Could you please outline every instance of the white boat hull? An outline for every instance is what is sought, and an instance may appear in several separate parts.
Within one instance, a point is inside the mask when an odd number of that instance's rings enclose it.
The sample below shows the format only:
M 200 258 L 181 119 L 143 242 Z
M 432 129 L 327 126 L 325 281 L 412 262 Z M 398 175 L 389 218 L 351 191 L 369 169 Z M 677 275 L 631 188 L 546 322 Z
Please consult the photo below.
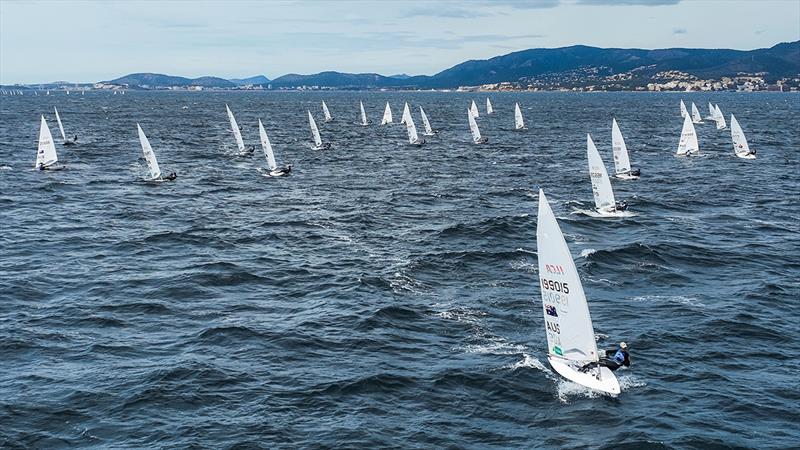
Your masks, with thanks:
M 738 155 L 736 156 L 742 159 L 756 159 L 756 155 L 752 154 L 747 154 L 749 155 Z
M 628 211 L 600 211 L 596 210 L 577 210 L 576 212 L 595 218 L 620 218 L 633 217 L 638 214 Z
M 599 378 L 597 375 L 597 368 L 594 368 L 585 373 L 578 370 L 580 368 L 577 364 L 570 361 L 554 357 L 549 355 L 548 360 L 553 369 L 559 374 L 568 380 L 576 383 L 588 388 L 608 395 L 615 396 L 620 395 L 621 389 L 618 380 L 612 371 L 606 367 L 599 367 Z
M 632 175 L 628 173 L 622 173 L 620 174 L 615 174 L 614 177 L 615 178 L 623 180 L 638 180 L 639 176 Z

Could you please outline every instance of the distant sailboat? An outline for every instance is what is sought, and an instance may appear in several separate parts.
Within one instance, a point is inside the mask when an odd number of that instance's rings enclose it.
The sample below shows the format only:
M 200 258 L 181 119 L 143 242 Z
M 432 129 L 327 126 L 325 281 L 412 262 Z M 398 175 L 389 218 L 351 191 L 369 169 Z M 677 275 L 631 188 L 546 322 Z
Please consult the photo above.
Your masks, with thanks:
M 681 117 L 685 117 L 689 116 L 689 114 L 684 103 L 682 99 L 680 101 L 680 109 Z
M 716 119 L 716 127 L 718 130 L 725 129 L 727 126 L 725 119 L 725 118 L 718 105 L 715 105 Z
M 314 143 L 312 150 L 326 150 L 331 148 L 331 143 L 323 143 L 321 139 L 320 133 L 312 114 L 308 111 L 309 122 Z
M 708 101 L 709 115 L 705 118 L 711 120 L 715 120 L 716 116 L 716 111 L 713 105 L 709 102 Z
M 679 156 L 687 156 L 699 153 L 699 147 L 696 132 L 693 124 L 689 116 L 685 116 L 684 122 L 676 155 Z
M 274 157 L 273 150 L 270 142 L 261 120 L 259 118 L 259 128 L 260 140 L 262 145 L 262 149 L 265 155 L 269 169 L 268 175 L 272 177 L 276 177 L 288 175 L 291 171 L 291 165 L 288 165 L 282 168 L 278 168 L 276 161 Z
M 435 133 L 431 126 L 431 125 L 426 114 L 421 106 L 420 107 L 420 111 L 422 120 L 425 130 L 424 135 L 429 136 L 433 136 Z
M 419 146 L 425 143 L 425 140 L 418 137 L 417 130 L 410 112 L 404 113 L 403 120 L 406 125 L 409 143 L 413 145 Z
M 368 123 L 365 111 L 363 104 L 364 103 L 360 101 L 360 110 L 361 126 L 368 126 Z
M 333 119 L 327 106 L 325 102 L 326 101 L 322 101 L 322 107 L 324 114 L 324 122 L 331 122 Z
M 62 145 L 68 146 L 76 144 L 77 138 L 77 134 L 72 140 L 68 140 L 65 135 L 64 129 L 61 121 L 60 116 L 56 107 L 54 107 L 55 114 L 59 128 L 60 133 L 62 137 Z
M 384 114 L 381 123 L 381 125 L 392 123 L 392 114 L 389 103 L 387 101 L 385 108 Z
M 696 124 L 703 123 L 703 121 L 701 117 L 698 109 L 694 103 L 694 102 L 691 103 L 691 107 L 692 121 Z
M 411 115 L 410 114 L 410 110 L 408 105 L 407 102 L 405 102 L 401 117 L 401 124 L 406 124 L 406 117 Z
M 478 118 L 479 116 L 479 112 L 475 102 L 472 100 L 471 106 L 470 110 L 474 118 Z
M 598 151 L 589 134 L 587 134 L 587 152 L 588 164 L 594 199 L 596 208 L 596 213 L 601 216 L 624 216 L 627 205 L 625 202 L 616 203 L 610 180 L 606 168 Z
M 148 140 L 140 125 L 137 123 L 138 134 L 144 157 L 148 166 L 150 174 L 150 179 L 147 181 L 161 181 L 161 171 L 157 161 L 156 157 Z
M 473 140 L 475 144 L 483 144 L 488 142 L 488 138 L 482 137 L 480 132 L 474 115 L 472 111 L 468 109 L 468 118 L 470 130 L 472 134 Z
M 620 394 L 621 390 L 618 380 L 609 368 L 598 364 L 599 358 L 595 336 L 587 302 L 578 272 L 560 228 L 543 190 L 540 188 L 537 225 L 537 253 L 542 303 L 548 350 L 548 360 L 552 368 L 562 376 L 571 381 L 594 390 L 613 396 Z
M 35 169 L 40 170 L 57 170 L 63 167 L 55 165 L 58 163 L 58 159 L 52 135 L 43 115 L 42 114 L 41 119 L 36 162 L 35 163 Z
M 523 117 L 518 103 L 515 103 L 515 128 L 516 130 L 520 130 L 525 129 L 525 127 Z
M 756 150 L 750 150 L 747 140 L 738 122 L 732 113 L 730 121 L 731 125 L 731 133 L 734 150 L 737 157 L 745 159 L 756 159 Z
M 631 180 L 639 178 L 640 173 L 640 169 L 631 169 L 628 151 L 623 137 L 618 125 L 615 117 L 612 121 L 612 148 L 615 166 L 615 178 Z
M 487 115 L 489 115 L 493 114 L 493 108 L 489 98 L 487 97 L 486 101 L 486 105 Z
M 226 109 L 230 124 L 231 130 L 234 136 L 240 154 L 246 154 L 251 153 L 246 151 L 244 143 L 242 138 L 241 131 L 232 112 L 226 103 Z

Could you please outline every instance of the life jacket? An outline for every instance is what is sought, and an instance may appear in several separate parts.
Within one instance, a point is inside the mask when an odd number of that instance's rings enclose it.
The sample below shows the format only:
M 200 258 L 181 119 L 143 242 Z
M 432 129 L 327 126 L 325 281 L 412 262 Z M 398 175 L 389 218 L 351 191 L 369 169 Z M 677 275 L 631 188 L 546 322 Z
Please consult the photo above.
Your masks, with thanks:
M 626 358 L 625 352 L 621 349 L 618 349 L 613 358 L 614 362 L 615 362 L 620 365 L 622 365 Z

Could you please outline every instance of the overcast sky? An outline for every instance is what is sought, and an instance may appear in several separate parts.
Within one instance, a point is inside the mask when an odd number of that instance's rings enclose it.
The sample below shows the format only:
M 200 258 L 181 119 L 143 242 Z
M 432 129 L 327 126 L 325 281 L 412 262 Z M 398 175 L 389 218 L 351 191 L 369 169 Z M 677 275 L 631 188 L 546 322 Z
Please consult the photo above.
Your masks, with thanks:
M 192 77 L 207 75 L 235 78 L 263 74 L 271 79 L 287 73 L 309 74 L 324 71 L 433 74 L 468 59 L 482 59 L 523 49 L 581 44 L 603 47 L 647 48 L 686 47 L 752 49 L 800 39 L 800 0 L 742 1 L 705 0 L 605 0 L 343 1 L 40 1 L 0 0 L 0 84 L 58 81 L 90 82 L 111 79 L 133 72 L 153 72 Z

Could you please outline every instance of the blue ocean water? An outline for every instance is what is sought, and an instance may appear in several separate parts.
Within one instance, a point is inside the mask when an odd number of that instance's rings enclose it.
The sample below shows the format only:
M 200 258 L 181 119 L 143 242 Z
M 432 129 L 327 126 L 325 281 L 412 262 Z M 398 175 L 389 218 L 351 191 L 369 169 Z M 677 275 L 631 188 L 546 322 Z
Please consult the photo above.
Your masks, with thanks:
M 792 448 L 800 441 L 798 376 L 800 297 L 800 97 L 792 94 L 491 93 L 495 114 L 477 119 L 489 145 L 472 145 L 465 115 L 471 99 L 483 106 L 485 93 L 283 92 L 253 93 L 128 93 L 123 96 L 106 93 L 0 96 L 0 448 Z M 631 345 L 632 368 L 618 372 L 624 392 L 616 399 L 598 396 L 555 375 L 548 367 L 536 259 L 536 208 L 540 186 L 547 194 L 578 266 L 602 347 L 624 340 Z M 611 117 L 618 120 L 641 180 L 613 183 L 617 198 L 626 199 L 637 216 L 624 219 L 594 219 L 574 212 L 593 205 L 584 142 L 590 132 L 609 168 Z M 682 123 L 677 104 L 681 98 L 705 111 L 708 100 L 737 117 L 759 158 L 751 162 L 734 157 L 729 130 L 717 131 L 709 121 L 697 126 L 701 156 L 674 158 Z M 263 178 L 264 156 L 238 157 L 225 114 L 225 103 L 235 112 L 247 145 L 258 144 L 257 119 L 264 121 L 279 163 L 294 165 L 290 178 Z M 67 171 L 33 172 L 40 113 L 58 135 L 52 107 L 58 107 L 68 135 L 79 134 L 78 146 L 57 148 Z M 418 128 L 420 104 L 439 133 L 419 148 L 406 145 L 403 125 L 377 126 L 387 100 L 398 119 L 404 100 L 410 103 Z M 177 182 L 156 184 L 141 182 L 145 169 L 135 123 L 146 131 L 163 171 L 178 171 Z M 306 109 L 315 114 L 331 151 L 311 151 Z M 520 102 L 529 129 L 513 132 L 513 102 Z M 361 99 L 373 126 L 354 125 Z M 324 99 L 337 120 L 322 124 L 320 103 Z

